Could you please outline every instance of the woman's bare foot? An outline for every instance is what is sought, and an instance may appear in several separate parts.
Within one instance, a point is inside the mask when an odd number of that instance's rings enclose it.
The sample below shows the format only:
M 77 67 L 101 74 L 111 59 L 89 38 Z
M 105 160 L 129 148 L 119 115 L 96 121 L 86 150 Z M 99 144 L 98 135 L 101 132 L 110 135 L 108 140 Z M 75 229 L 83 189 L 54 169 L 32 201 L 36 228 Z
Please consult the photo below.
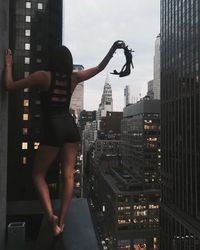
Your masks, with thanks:
M 52 215 L 51 219 L 50 220 L 51 223 L 54 236 L 58 236 L 62 231 L 60 227 L 58 225 L 58 217 L 56 215 Z

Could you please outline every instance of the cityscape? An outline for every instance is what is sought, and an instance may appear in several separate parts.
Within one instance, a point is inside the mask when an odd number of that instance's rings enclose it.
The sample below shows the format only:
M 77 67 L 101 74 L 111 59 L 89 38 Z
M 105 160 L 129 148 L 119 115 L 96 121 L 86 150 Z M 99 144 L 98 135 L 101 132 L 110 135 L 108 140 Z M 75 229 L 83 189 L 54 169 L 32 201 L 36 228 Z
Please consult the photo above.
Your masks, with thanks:
M 51 244 L 46 247 L 45 238 L 41 234 L 45 221 L 32 180 L 32 172 L 35 154 L 40 145 L 42 115 L 39 89 L 26 88 L 22 90 L 6 92 L 1 79 L 0 104 L 0 136 L 1 140 L 0 153 L 0 212 L 1 216 L 0 233 L 0 250 L 43 250 L 47 249 L 102 250 L 200 250 L 200 183 L 197 178 L 200 174 L 200 90 L 199 84 L 200 72 L 200 2 L 196 0 L 160 0 L 160 31 L 152 42 L 154 46 L 153 69 L 153 78 L 146 83 L 146 95 L 133 98 L 134 85 L 123 85 L 124 106 L 122 111 L 114 111 L 112 90 L 114 85 L 108 73 L 102 80 L 103 86 L 100 103 L 96 110 L 84 110 L 84 81 L 76 87 L 71 100 L 70 110 L 78 127 L 81 137 L 74 172 L 74 191 L 72 203 L 66 221 L 63 245 L 53 249 Z M 62 44 L 63 0 L 12 0 L 8 2 L 0 0 L 1 29 L 3 34 L 0 43 L 1 52 L 9 47 L 14 52 L 13 71 L 14 79 L 22 79 L 37 70 L 47 69 L 48 64 L 48 54 L 53 47 Z M 47 181 L 53 203 L 56 211 L 61 196 L 62 178 L 61 160 L 58 156 L 48 172 Z M 73 65 L 73 71 L 82 71 L 86 67 L 80 63 Z M 1 53 L 0 64 L 2 75 L 4 57 Z

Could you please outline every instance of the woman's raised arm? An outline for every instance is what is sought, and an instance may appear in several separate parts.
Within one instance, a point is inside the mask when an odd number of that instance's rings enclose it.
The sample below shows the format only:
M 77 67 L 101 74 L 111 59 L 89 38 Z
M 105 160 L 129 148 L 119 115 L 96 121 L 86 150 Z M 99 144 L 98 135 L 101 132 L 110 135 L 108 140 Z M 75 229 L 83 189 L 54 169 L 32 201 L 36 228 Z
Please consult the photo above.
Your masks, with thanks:
M 110 60 L 113 56 L 113 55 L 116 50 L 116 49 L 120 49 L 125 47 L 125 43 L 123 41 L 119 40 L 115 42 L 114 43 L 107 54 L 99 64 L 98 66 L 81 71 L 80 71 L 73 73 L 75 78 L 76 83 L 78 84 L 80 82 L 87 80 L 91 78 L 100 72 L 106 67 Z

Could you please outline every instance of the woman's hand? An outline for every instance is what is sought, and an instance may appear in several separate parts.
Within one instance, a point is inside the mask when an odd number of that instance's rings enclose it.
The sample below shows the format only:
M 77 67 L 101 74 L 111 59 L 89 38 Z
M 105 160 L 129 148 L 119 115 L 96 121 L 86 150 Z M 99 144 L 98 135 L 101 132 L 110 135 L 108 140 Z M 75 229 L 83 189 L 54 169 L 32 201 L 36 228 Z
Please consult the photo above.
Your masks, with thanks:
M 5 62 L 5 67 L 11 67 L 13 63 L 12 53 L 10 49 L 7 49 L 5 53 L 5 59 L 4 64 Z
M 124 41 L 120 40 L 118 40 L 114 42 L 112 46 L 112 50 L 115 52 L 117 49 L 121 49 L 125 48 L 126 45 L 125 45 Z

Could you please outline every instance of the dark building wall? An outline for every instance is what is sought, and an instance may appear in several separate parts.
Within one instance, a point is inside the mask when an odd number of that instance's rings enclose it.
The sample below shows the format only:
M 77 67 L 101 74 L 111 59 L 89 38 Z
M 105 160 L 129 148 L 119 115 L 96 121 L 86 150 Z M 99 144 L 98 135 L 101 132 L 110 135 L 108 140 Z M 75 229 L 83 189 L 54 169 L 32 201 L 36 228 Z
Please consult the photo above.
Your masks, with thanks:
M 62 0 L 57 1 L 49 0 L 44 0 L 38 1 L 32 0 L 28 1 L 22 0 L 10 0 L 10 46 L 13 51 L 14 59 L 13 69 L 14 79 L 24 78 L 34 71 L 47 68 L 48 62 L 48 54 L 51 50 L 51 48 L 62 43 Z M 34 89 L 24 89 L 9 93 L 9 140 L 8 144 L 10 155 L 8 159 L 8 200 L 17 200 L 36 199 L 36 197 L 31 180 L 31 172 L 36 151 L 40 140 L 41 126 L 41 122 L 42 118 L 40 108 L 39 91 Z M 49 175 L 49 183 L 54 184 L 58 183 L 58 164 L 54 163 L 57 167 L 53 168 Z M 57 196 L 57 191 L 53 188 L 54 195 Z
M 0 0 L 0 30 L 1 30 L 0 49 L 1 53 L 0 58 L 0 136 L 1 140 L 0 153 L 0 213 L 1 217 L 0 230 L 0 249 L 5 250 L 5 244 L 6 222 L 6 211 L 7 205 L 6 207 L 7 189 L 7 134 L 7 121 L 8 117 L 7 116 L 8 112 L 7 99 L 7 94 L 3 87 L 3 81 L 2 81 L 4 61 L 4 52 L 8 47 L 9 25 L 9 1 Z
M 200 67 L 200 49 L 199 45 L 200 35 L 200 5 L 198 0 L 183 1 L 161 0 L 161 88 L 162 110 L 162 186 L 162 200 L 161 221 L 162 231 L 161 250 L 176 249 L 200 249 L 200 184 L 199 180 L 200 172 L 200 91 L 199 87 Z

